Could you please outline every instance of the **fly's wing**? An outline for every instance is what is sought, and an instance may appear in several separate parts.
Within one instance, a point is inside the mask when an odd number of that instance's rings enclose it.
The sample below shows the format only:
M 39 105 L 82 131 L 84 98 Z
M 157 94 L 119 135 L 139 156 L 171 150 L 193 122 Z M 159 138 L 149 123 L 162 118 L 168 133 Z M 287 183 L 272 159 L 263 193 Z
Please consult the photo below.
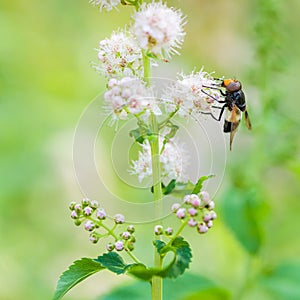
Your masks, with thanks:
M 232 109 L 230 117 L 227 121 L 230 123 L 231 123 L 230 138 L 230 150 L 232 150 L 232 143 L 235 135 L 237 131 L 238 127 L 240 123 L 241 117 L 241 113 L 240 109 L 236 106 L 234 105 Z
M 245 112 L 245 120 L 246 126 L 250 131 L 252 127 L 248 112 L 247 111 L 246 109 Z

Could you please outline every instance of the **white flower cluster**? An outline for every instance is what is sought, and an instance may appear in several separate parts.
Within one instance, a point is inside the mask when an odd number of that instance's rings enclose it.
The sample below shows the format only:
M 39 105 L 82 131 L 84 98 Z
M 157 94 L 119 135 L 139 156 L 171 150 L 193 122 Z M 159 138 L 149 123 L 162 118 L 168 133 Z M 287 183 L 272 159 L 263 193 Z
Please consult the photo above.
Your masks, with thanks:
M 107 105 L 108 111 L 113 113 L 113 120 L 120 119 L 124 120 L 127 119 L 129 114 L 133 114 L 134 115 L 138 114 L 144 117 L 148 116 L 150 112 L 152 112 L 157 115 L 161 114 L 161 112 L 157 105 L 154 97 L 153 97 L 151 89 L 145 87 L 144 82 L 137 78 L 124 77 L 120 80 L 113 78 L 109 80 L 108 85 L 108 91 L 104 95 L 104 99 Z
M 143 62 L 142 53 L 133 36 L 125 30 L 121 31 L 112 33 L 111 37 L 100 41 L 99 45 L 98 54 L 98 58 L 100 62 L 100 65 L 96 65 L 95 69 L 107 77 L 130 76 L 141 76 L 143 72 Z
M 164 149 L 160 156 L 161 169 L 162 173 L 162 181 L 166 186 L 171 180 L 175 179 L 180 182 L 185 182 L 187 179 L 187 175 L 188 157 L 187 152 L 183 146 L 177 143 L 175 139 L 170 139 L 165 145 Z M 142 144 L 142 151 L 140 151 L 138 156 L 138 160 L 132 161 L 132 165 L 129 172 L 134 175 L 138 175 L 138 179 L 140 182 L 145 178 L 152 176 L 151 151 L 150 144 L 148 140 L 144 140 L 146 141 Z M 160 152 L 162 149 L 163 141 L 163 137 L 160 137 L 159 140 L 160 148 Z
M 137 40 L 140 47 L 145 50 L 151 52 L 156 55 L 159 54 L 166 55 L 174 54 L 172 53 L 178 54 L 175 48 L 179 48 L 181 46 L 185 34 L 183 30 L 184 23 L 184 19 L 180 10 L 176 10 L 168 7 L 160 2 L 154 2 L 147 4 L 143 4 L 133 17 L 134 23 L 132 30 Z
M 122 1 L 118 0 L 91 0 L 89 1 L 92 5 L 99 6 L 101 12 L 103 8 L 107 10 L 108 11 L 112 10 L 112 8 L 118 5 Z
M 186 117 L 191 114 L 195 112 L 204 111 L 210 111 L 212 103 L 215 102 L 213 98 L 218 99 L 220 95 L 218 90 L 214 90 L 210 88 L 206 88 L 207 86 L 210 87 L 217 83 L 209 74 L 201 69 L 199 72 L 195 73 L 194 72 L 188 75 L 181 74 L 178 79 L 169 86 L 163 96 L 162 99 L 165 104 L 165 108 L 167 112 L 172 112 L 178 107 L 178 115 L 182 117 Z M 211 95 L 212 97 L 208 96 Z

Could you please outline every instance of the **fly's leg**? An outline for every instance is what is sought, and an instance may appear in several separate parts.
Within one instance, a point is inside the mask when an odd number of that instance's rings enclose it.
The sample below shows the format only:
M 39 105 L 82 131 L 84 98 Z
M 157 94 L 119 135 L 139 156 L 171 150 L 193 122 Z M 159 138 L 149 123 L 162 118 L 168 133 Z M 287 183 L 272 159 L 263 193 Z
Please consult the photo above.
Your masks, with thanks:
M 212 118 L 217 121 L 220 121 L 224 112 L 226 107 L 227 107 L 227 104 L 223 105 L 223 107 L 219 107 L 213 106 L 211 107 L 221 109 L 220 113 L 218 117 L 216 117 L 210 112 L 201 112 L 202 114 L 211 115 Z

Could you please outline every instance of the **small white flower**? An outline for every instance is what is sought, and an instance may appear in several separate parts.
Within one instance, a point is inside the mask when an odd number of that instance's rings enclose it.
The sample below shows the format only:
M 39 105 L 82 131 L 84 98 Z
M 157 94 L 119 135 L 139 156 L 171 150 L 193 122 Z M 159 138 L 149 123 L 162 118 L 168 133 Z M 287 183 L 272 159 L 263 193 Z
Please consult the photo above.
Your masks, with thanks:
M 212 104 L 214 101 L 213 97 L 217 99 L 220 97 L 219 91 L 207 87 L 212 87 L 217 82 L 207 72 L 203 71 L 203 67 L 199 72 L 195 73 L 194 72 L 188 75 L 180 74 L 178 79 L 169 86 L 166 90 L 161 100 L 165 103 L 166 112 L 173 112 L 177 108 L 179 108 L 178 115 L 182 117 L 186 117 L 191 114 L 197 112 L 201 112 L 210 111 Z M 211 95 L 212 97 L 208 96 L 207 94 Z
M 112 10 L 113 7 L 117 6 L 120 2 L 120 0 L 92 0 L 88 1 L 93 5 L 95 6 L 99 6 L 101 12 L 103 8 L 107 10 L 108 11 Z
M 93 210 L 91 207 L 88 206 L 83 209 L 83 214 L 86 216 L 90 216 L 92 214 Z
M 118 224 L 123 224 L 125 221 L 125 217 L 121 214 L 116 214 L 114 218 L 115 223 Z
M 184 208 L 179 208 L 176 213 L 176 216 L 180 219 L 181 219 L 185 218 L 186 214 L 186 209 Z
M 152 174 L 152 170 L 151 151 L 150 144 L 148 140 L 147 140 L 141 145 L 143 150 L 139 152 L 138 156 L 138 160 L 134 161 L 132 161 L 132 165 L 130 170 L 128 171 L 133 175 L 138 175 L 138 179 L 140 183 L 144 178 L 150 177 Z
M 191 194 L 190 203 L 192 206 L 196 208 L 200 206 L 201 202 L 200 197 L 199 199 L 198 195 L 194 194 Z
M 132 235 L 128 232 L 126 231 L 122 233 L 122 237 L 124 240 L 128 240 L 131 236 Z
M 154 233 L 157 235 L 161 235 L 163 232 L 163 227 L 160 225 L 156 225 L 154 228 Z
M 201 199 L 205 204 L 209 204 L 210 200 L 211 201 L 209 193 L 206 191 L 201 191 L 199 195 Z
M 101 209 L 98 209 L 96 215 L 98 219 L 103 220 L 106 218 L 106 213 L 103 208 L 99 208 Z
M 175 139 L 170 139 L 165 145 L 164 149 L 160 156 L 161 170 L 162 181 L 166 186 L 171 180 L 175 179 L 180 182 L 185 182 L 187 179 L 187 174 L 186 170 L 188 165 L 188 156 L 184 147 L 173 140 Z M 138 156 L 138 160 L 132 161 L 132 165 L 129 171 L 132 174 L 138 175 L 138 179 L 140 182 L 144 179 L 152 175 L 151 150 L 150 144 L 147 139 L 142 145 L 142 151 L 140 151 Z M 163 141 L 163 137 L 160 137 L 159 142 L 160 146 L 160 150 L 162 150 Z
M 92 221 L 88 220 L 84 225 L 85 230 L 90 231 L 92 231 L 95 227 L 94 223 Z
M 172 212 L 176 212 L 181 206 L 179 203 L 174 203 L 171 208 L 171 210 Z
M 183 30 L 184 20 L 181 11 L 170 8 L 160 2 L 153 2 L 148 4 L 143 3 L 139 10 L 134 14 L 134 24 L 132 30 L 141 48 L 156 54 L 166 54 L 170 57 L 170 54 L 178 54 L 175 48 L 179 48 L 181 46 L 185 34 Z
M 138 76 L 142 75 L 143 71 L 143 65 L 142 52 L 140 48 L 137 44 L 135 39 L 130 33 L 125 30 L 121 31 L 113 32 L 110 38 L 103 39 L 99 44 L 98 55 L 99 65 L 95 64 L 93 66 L 99 73 L 104 75 L 107 77 L 132 76 Z
M 126 120 L 129 114 L 140 114 L 146 117 L 152 112 L 157 115 L 162 114 L 156 103 L 156 99 L 154 98 L 150 89 L 145 86 L 144 82 L 137 78 L 124 77 L 120 80 L 113 78 L 108 82 L 108 86 L 109 90 L 104 94 L 104 99 L 106 103 L 106 107 L 107 111 L 113 113 L 113 120 L 120 119 Z
M 124 245 L 123 241 L 118 241 L 115 243 L 115 247 L 117 251 L 122 251 L 124 249 Z

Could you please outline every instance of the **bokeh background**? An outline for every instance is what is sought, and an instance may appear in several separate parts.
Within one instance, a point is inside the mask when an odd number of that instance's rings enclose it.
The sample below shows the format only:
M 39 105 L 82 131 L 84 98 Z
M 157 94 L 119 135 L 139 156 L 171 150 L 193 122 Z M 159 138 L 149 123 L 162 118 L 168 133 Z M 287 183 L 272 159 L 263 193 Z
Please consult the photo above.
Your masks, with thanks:
M 188 17 L 185 42 L 180 56 L 155 71 L 157 75 L 168 76 L 180 71 L 188 71 L 202 66 L 226 77 L 235 77 L 242 81 L 246 93 L 254 130 L 249 135 L 243 123 L 234 144 L 234 149 L 227 157 L 227 165 L 222 184 L 215 197 L 219 217 L 214 228 L 207 236 L 201 237 L 186 232 L 186 239 L 190 241 L 194 250 L 194 259 L 190 273 L 204 276 L 218 287 L 229 292 L 204 291 L 209 299 L 232 299 L 300 299 L 300 251 L 299 226 L 300 200 L 299 77 L 300 61 L 299 23 L 300 1 L 255 0 L 225 1 L 186 0 L 166 2 L 181 8 Z M 0 300 L 27 299 L 51 299 L 59 275 L 75 260 L 81 257 L 95 257 L 101 252 L 101 247 L 90 244 L 83 229 L 73 226 L 67 206 L 70 201 L 79 201 L 82 196 L 73 170 L 72 151 L 74 131 L 79 117 L 91 100 L 104 89 L 105 81 L 90 66 L 90 61 L 97 59 L 95 49 L 100 40 L 110 35 L 112 31 L 127 24 L 132 9 L 101 13 L 87 1 L 30 0 L 4 1 L 0 3 L 0 178 L 0 270 Z M 104 271 L 78 286 L 64 298 L 69 300 L 94 299 L 120 286 L 134 284 L 134 279 L 118 277 Z M 142 245 L 137 248 L 137 252 L 152 258 L 152 250 L 143 249 L 143 243 L 150 242 L 141 237 Z M 195 296 L 183 296 L 179 299 L 200 299 Z M 189 290 L 187 283 L 179 288 Z

